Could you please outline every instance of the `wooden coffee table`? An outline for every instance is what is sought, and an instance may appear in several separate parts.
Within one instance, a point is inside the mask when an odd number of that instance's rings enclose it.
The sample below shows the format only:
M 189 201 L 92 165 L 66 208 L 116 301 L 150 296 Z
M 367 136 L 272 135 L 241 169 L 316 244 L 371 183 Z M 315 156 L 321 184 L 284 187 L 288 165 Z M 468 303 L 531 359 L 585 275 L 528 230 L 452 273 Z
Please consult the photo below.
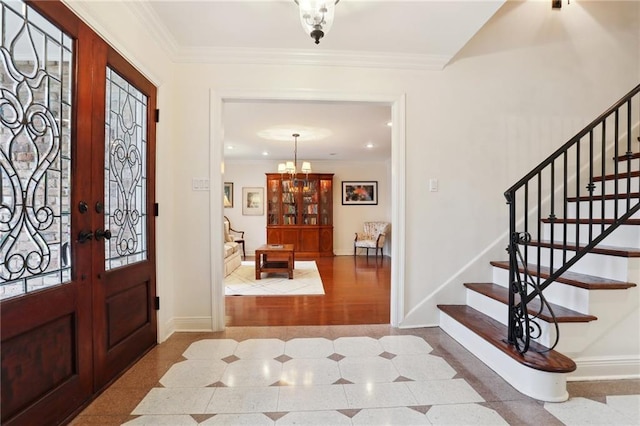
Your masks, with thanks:
M 262 272 L 288 273 L 288 278 L 293 280 L 293 274 L 295 258 L 293 244 L 268 244 L 258 247 L 255 251 L 255 274 L 256 280 L 260 280 Z

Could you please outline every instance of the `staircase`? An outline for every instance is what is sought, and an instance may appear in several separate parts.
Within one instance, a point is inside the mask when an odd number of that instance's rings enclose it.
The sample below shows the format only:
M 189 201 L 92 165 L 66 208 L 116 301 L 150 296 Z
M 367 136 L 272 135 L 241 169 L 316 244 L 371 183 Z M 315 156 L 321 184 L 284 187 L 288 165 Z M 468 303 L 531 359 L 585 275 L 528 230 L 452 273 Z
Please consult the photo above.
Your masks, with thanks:
M 566 380 L 639 377 L 640 371 L 640 335 L 638 331 L 640 266 L 640 84 L 504 193 L 510 208 L 510 237 L 507 260 L 491 261 L 492 282 L 466 283 L 466 305 L 439 305 L 441 327 L 522 393 L 542 401 L 563 401 L 568 398 Z

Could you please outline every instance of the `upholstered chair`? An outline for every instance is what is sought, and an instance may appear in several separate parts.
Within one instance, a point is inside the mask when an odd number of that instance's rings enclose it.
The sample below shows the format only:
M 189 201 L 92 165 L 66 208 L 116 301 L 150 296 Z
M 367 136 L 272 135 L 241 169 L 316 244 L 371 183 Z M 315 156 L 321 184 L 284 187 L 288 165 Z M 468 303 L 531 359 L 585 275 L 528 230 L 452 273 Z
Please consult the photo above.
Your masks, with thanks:
M 244 231 L 239 231 L 234 229 L 231 225 L 230 221 L 227 216 L 224 216 L 225 238 L 225 242 L 236 242 L 242 246 L 243 255 L 243 259 L 247 258 L 246 257 L 245 252 L 245 248 Z
M 377 260 L 378 248 L 382 258 L 383 252 L 383 248 L 386 236 L 389 230 L 390 223 L 377 221 L 375 222 L 364 222 L 362 233 L 356 233 L 354 243 L 354 257 L 356 254 L 357 248 L 365 248 L 367 256 L 370 249 L 374 250 L 376 258 Z

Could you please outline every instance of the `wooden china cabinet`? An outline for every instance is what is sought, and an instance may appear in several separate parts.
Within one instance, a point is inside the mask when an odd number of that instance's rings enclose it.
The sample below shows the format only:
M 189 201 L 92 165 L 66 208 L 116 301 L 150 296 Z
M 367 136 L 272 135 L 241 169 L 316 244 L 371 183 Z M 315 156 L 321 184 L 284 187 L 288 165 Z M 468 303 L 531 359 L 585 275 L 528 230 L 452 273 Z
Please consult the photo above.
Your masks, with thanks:
M 309 258 L 329 256 L 333 256 L 333 174 L 298 174 L 294 180 L 287 174 L 267 173 L 267 192 L 266 196 L 267 214 L 267 244 L 293 244 L 296 258 Z

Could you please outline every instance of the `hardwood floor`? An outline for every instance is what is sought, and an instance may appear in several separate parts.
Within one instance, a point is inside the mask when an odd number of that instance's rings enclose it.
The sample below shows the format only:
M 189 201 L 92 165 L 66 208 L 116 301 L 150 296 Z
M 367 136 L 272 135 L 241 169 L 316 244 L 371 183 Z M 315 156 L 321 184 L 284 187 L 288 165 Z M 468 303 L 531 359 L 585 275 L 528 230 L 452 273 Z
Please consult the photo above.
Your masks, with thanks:
M 288 296 L 226 296 L 226 326 L 261 326 L 385 324 L 390 323 L 390 294 L 391 258 L 385 257 L 376 259 L 372 256 L 337 256 L 315 259 L 324 285 L 325 295 Z

